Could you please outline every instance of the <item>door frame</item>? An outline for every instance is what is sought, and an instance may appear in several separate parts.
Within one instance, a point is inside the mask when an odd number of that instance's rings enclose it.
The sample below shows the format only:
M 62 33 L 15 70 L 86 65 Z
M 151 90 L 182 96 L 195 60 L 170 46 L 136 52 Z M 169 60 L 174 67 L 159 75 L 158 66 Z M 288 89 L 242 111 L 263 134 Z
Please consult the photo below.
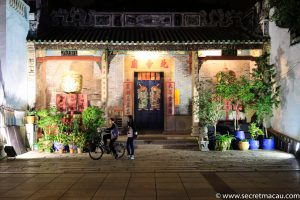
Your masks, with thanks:
M 154 129 L 149 128 L 143 129 L 141 130 L 156 130 L 163 131 L 164 129 L 164 102 L 165 104 L 164 100 L 165 96 L 164 95 L 164 72 L 160 71 L 135 71 L 134 74 L 134 85 L 133 90 L 134 88 L 134 119 L 136 119 L 137 115 L 137 107 L 138 105 L 136 104 L 137 92 L 137 85 L 136 83 L 138 79 L 138 73 L 145 73 L 149 72 L 154 73 L 158 73 L 160 74 L 161 90 L 161 99 L 160 103 L 161 111 L 161 127 L 158 129 L 152 128 Z M 149 81 L 151 81 L 150 79 Z

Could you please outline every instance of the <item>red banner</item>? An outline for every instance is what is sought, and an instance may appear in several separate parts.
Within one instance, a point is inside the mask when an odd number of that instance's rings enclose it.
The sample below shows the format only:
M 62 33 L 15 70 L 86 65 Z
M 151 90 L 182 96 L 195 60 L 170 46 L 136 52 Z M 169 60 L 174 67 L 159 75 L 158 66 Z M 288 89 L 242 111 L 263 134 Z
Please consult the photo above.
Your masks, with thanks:
M 123 85 L 123 102 L 124 114 L 125 116 L 132 115 L 133 115 L 133 94 L 134 96 L 133 91 L 134 93 L 133 87 L 133 83 L 131 82 L 124 82 Z
M 174 115 L 175 111 L 174 97 L 175 93 L 175 83 L 173 82 L 167 82 L 166 85 L 166 97 L 167 111 L 167 115 Z

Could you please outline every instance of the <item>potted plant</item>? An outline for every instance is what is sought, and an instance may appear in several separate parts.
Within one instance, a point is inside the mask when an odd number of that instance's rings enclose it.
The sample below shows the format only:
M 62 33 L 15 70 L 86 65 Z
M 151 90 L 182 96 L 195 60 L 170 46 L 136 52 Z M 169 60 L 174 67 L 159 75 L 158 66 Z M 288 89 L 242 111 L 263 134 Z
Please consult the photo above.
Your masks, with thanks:
M 223 135 L 219 135 L 219 133 L 216 137 L 216 145 L 215 149 L 221 151 L 225 151 L 229 149 L 230 149 L 232 140 L 235 138 L 233 135 L 225 134 Z
M 83 133 L 79 133 L 76 137 L 75 142 L 76 148 L 77 146 L 77 151 L 78 153 L 82 153 L 84 146 L 85 148 L 86 143 L 86 139 L 84 134 Z
M 71 155 L 72 154 L 74 153 L 76 148 L 75 144 L 76 140 L 76 134 L 72 132 L 69 136 L 68 134 L 69 144 L 68 142 L 69 147 L 69 151 Z
M 258 136 L 260 135 L 264 135 L 263 131 L 258 127 L 257 128 L 256 123 L 252 122 L 254 123 L 251 123 L 249 127 L 249 131 L 251 138 L 249 141 L 250 147 L 248 147 L 252 150 L 255 150 L 259 148 L 259 140 L 257 140 Z
M 274 108 L 277 108 L 280 102 L 279 97 L 280 86 L 278 86 L 274 80 L 276 76 L 276 72 L 275 68 L 273 64 L 269 64 L 269 54 L 265 53 L 263 55 L 257 58 L 256 62 L 257 68 L 253 69 L 252 75 L 253 79 L 253 92 L 254 96 L 253 101 L 250 107 L 254 110 L 257 117 L 257 123 L 262 124 L 264 129 L 265 137 L 262 142 L 262 148 L 270 150 L 274 149 L 274 138 L 269 138 L 267 128 L 267 122 L 272 116 Z
M 247 109 L 248 109 L 248 103 L 252 100 L 253 96 L 252 90 L 252 86 L 248 77 L 244 75 L 242 76 L 238 79 L 233 71 L 229 71 L 227 72 L 218 72 L 216 75 L 218 81 L 216 85 L 216 92 L 218 96 L 225 100 L 234 103 L 233 107 L 235 111 L 234 123 L 234 127 L 236 131 L 236 137 L 238 141 L 241 140 L 245 139 L 245 135 L 244 131 L 239 130 L 238 118 L 240 109 L 242 105 L 243 106 Z
M 216 126 L 218 122 L 218 120 L 222 117 L 223 113 L 223 104 L 220 98 L 214 94 L 213 89 L 209 89 L 204 87 L 204 86 L 205 85 L 200 83 L 199 87 L 197 88 L 199 92 L 197 93 L 199 94 L 194 100 L 194 105 L 195 103 L 197 109 L 194 110 L 194 113 L 197 115 L 199 122 L 200 127 L 203 133 L 199 135 L 199 137 L 198 142 L 200 146 L 203 139 L 203 138 L 207 137 L 208 127 L 209 126 L 214 126 L 214 135 L 210 137 L 209 138 L 209 149 L 215 149 L 215 148 Z M 201 145 L 200 147 L 199 145 L 200 150 L 202 149 Z
M 97 128 L 102 127 L 105 123 L 104 111 L 100 108 L 91 106 L 93 107 L 89 107 L 83 111 L 82 116 L 82 122 L 84 126 L 88 141 L 90 139 L 91 135 L 97 132 Z
M 56 107 L 51 107 L 49 110 L 49 111 L 46 109 L 42 109 L 37 111 L 37 115 L 39 118 L 37 122 L 38 127 L 39 127 L 43 130 L 44 134 L 48 134 L 48 135 L 52 134 L 52 135 L 58 132 L 59 132 L 59 127 L 61 124 L 61 117 L 62 115 L 58 112 Z
M 52 136 L 50 135 L 44 134 L 42 138 L 39 139 L 38 143 L 38 147 L 40 152 L 43 151 L 46 153 L 51 153 L 53 149 L 53 142 L 54 140 Z
M 59 153 L 63 153 L 64 149 L 65 146 L 69 144 L 69 140 L 68 136 L 64 133 L 59 132 L 55 137 L 54 147 Z
M 248 150 L 250 145 L 249 144 L 249 143 L 248 139 L 244 139 L 240 141 L 239 141 L 238 145 L 240 150 L 244 150 L 242 151 Z
M 34 108 L 29 108 L 26 112 L 26 123 L 29 124 L 34 124 L 35 121 L 36 111 Z

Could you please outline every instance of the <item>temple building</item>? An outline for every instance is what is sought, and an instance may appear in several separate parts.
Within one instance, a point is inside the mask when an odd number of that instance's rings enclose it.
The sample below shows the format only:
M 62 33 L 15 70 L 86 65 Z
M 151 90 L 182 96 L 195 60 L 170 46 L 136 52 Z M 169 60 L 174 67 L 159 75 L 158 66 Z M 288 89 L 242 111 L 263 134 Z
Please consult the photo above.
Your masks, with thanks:
M 195 12 L 101 12 L 73 7 L 69 9 L 53 9 L 49 15 L 41 15 L 39 20 L 31 20 L 31 32 L 27 38 L 28 56 L 28 87 L 29 93 L 28 104 L 39 108 L 57 106 L 61 111 L 68 112 L 82 111 L 88 105 L 103 107 L 106 111 L 107 117 L 116 117 L 120 126 L 124 125 L 126 116 L 133 115 L 137 123 L 138 129 L 148 131 L 187 133 L 198 134 L 197 130 L 192 128 L 198 121 L 193 115 L 193 99 L 197 94 L 197 86 L 201 80 L 209 84 L 214 84 L 216 73 L 220 71 L 232 70 L 239 76 L 243 74 L 249 75 L 255 64 L 255 57 L 261 55 L 262 51 L 268 47 L 268 40 L 267 33 L 263 31 L 264 24 L 259 24 L 260 17 L 255 9 L 244 11 L 214 9 Z M 82 75 L 82 89 L 79 95 L 67 94 L 61 86 L 64 76 L 71 71 Z
M 279 109 L 274 109 L 274 116 L 270 120 L 269 127 L 279 134 L 279 148 L 283 149 L 291 143 L 295 152 L 299 151 L 299 97 L 298 87 L 299 83 L 299 47 L 299 34 L 291 33 L 287 28 L 279 26 L 270 20 L 270 9 L 265 1 L 252 0 L 243 2 L 228 0 L 221 3 L 216 0 L 204 0 L 200 2 L 186 0 L 183 5 L 169 0 L 154 0 L 146 6 L 141 1 L 131 5 L 127 0 L 102 2 L 93 0 L 80 1 L 76 0 L 61 1 L 57 0 L 12 0 L 1 0 L 0 5 L 0 122 L 1 126 L 0 143 L 0 155 L 5 144 L 12 144 L 7 134 L 19 141 L 24 140 L 26 133 L 23 118 L 28 107 L 47 108 L 56 105 L 61 112 L 72 113 L 82 112 L 87 106 L 98 106 L 103 108 L 107 117 L 115 117 L 119 126 L 126 126 L 126 116 L 133 115 L 139 130 L 151 133 L 169 133 L 199 135 L 198 118 L 193 114 L 196 108 L 192 100 L 200 93 L 199 84 L 212 85 L 216 82 L 216 74 L 221 71 L 233 71 L 238 76 L 250 74 L 255 65 L 255 58 L 266 51 L 270 53 L 270 62 L 276 66 L 278 76 L 275 81 L 281 86 Z M 224 115 L 221 120 L 233 119 L 228 113 L 224 104 Z M 31 138 L 31 146 L 35 139 Z

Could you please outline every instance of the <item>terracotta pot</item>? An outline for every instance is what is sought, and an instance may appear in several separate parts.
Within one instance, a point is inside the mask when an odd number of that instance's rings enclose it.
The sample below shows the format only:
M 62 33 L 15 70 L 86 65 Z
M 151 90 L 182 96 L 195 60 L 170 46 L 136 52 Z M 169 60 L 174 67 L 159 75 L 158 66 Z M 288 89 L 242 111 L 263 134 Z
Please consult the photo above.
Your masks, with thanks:
M 35 116 L 26 116 L 26 120 L 27 124 L 34 124 L 35 120 Z
M 77 148 L 77 153 L 80 154 L 82 153 L 82 149 L 81 148 Z
M 61 154 L 63 154 L 63 150 L 65 149 L 61 148 L 59 150 L 60 155 Z
M 72 148 L 69 149 L 70 153 L 70 154 L 74 154 L 74 149 Z
M 244 151 L 249 149 L 249 145 L 250 146 L 248 141 L 242 142 L 244 141 L 240 141 L 238 145 L 240 150 L 243 150 Z

